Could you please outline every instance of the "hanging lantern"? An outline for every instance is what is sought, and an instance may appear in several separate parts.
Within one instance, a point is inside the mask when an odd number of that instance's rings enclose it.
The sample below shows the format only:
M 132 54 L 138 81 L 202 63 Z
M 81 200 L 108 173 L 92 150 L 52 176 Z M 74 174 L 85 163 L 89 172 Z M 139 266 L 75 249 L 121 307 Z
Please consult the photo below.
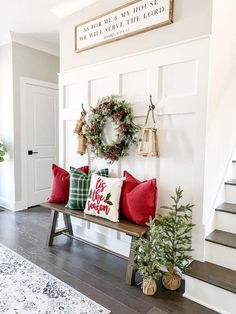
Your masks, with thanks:
M 144 126 L 141 130 L 139 136 L 139 142 L 138 147 L 137 154 L 145 157 L 150 156 L 159 157 L 158 138 L 158 134 L 154 115 L 154 111 L 155 107 L 152 102 L 152 96 L 150 96 L 150 100 L 151 104 L 149 107 Z M 147 126 L 150 112 L 152 112 L 153 126 L 154 127 L 149 127 Z
M 86 114 L 86 111 L 84 110 L 83 103 L 82 106 L 82 110 L 80 120 L 77 121 L 74 131 L 78 136 L 76 153 L 81 154 L 79 155 L 84 155 L 86 151 L 87 145 L 87 141 L 84 130 L 85 130 L 86 122 L 85 118 Z

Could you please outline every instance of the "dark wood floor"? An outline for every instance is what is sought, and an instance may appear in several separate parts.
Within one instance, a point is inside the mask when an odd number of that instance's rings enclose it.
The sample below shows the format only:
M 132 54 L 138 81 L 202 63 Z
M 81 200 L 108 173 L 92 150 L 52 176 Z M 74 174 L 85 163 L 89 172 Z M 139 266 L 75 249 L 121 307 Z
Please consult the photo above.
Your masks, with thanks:
M 113 314 L 165 314 L 169 313 L 184 314 L 199 314 L 216 313 L 182 297 L 180 293 L 172 292 L 162 289 L 153 297 L 144 296 L 141 291 L 140 287 L 135 286 L 131 287 L 126 285 L 124 281 L 126 269 L 126 261 L 120 258 L 64 236 L 57 237 L 54 247 L 49 248 L 45 246 L 50 213 L 46 210 L 39 207 L 35 207 L 25 211 L 14 213 L 7 211 L 0 211 L 0 242 L 33 262 L 53 275 L 62 280 L 90 298 L 111 310 Z

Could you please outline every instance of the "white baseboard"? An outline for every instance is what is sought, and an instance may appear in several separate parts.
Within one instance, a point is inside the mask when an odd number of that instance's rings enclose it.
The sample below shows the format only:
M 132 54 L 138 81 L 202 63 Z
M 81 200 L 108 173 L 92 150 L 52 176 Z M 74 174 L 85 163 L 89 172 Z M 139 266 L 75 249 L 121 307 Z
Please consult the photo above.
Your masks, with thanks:
M 0 198 L 0 207 L 2 207 L 9 210 L 14 211 L 15 211 L 15 202 L 11 200 L 3 198 Z
M 15 210 L 13 211 L 20 211 L 24 210 L 28 208 L 27 203 L 23 201 L 17 201 L 15 204 Z
M 19 211 L 21 211 L 27 209 L 27 205 L 26 202 L 21 201 L 17 201 L 17 202 L 3 198 L 0 198 L 0 207 L 2 207 L 9 210 L 14 212 Z

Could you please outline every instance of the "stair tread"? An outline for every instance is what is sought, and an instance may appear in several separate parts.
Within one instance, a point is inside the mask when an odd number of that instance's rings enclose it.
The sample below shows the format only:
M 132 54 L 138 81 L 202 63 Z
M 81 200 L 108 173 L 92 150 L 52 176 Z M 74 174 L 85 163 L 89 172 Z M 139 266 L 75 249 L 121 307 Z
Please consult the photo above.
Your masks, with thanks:
M 236 294 L 236 271 L 208 262 L 204 262 L 194 261 L 193 262 L 190 267 L 186 273 L 186 275 L 193 277 L 200 280 L 218 287 Z
M 223 231 L 219 230 L 214 230 L 211 234 L 207 236 L 206 241 L 208 241 L 225 246 L 236 249 L 236 234 Z
M 223 203 L 216 208 L 216 211 L 226 212 L 227 213 L 236 214 L 236 204 L 230 203 L 224 202 L 226 203 Z
M 236 185 L 236 179 L 232 179 L 227 181 L 224 183 L 227 185 Z

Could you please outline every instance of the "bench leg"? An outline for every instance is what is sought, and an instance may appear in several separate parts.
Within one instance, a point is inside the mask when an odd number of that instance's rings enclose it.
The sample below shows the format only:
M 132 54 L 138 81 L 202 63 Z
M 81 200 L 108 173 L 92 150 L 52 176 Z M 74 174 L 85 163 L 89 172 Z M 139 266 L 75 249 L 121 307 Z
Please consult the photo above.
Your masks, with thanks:
M 69 216 L 65 214 L 63 214 L 64 222 L 65 222 L 65 226 L 69 234 L 69 235 L 73 236 L 73 230 L 70 216 Z
M 134 264 L 134 253 L 132 249 L 133 245 L 133 242 L 137 239 L 134 237 L 132 237 L 130 252 L 127 268 L 126 277 L 126 284 L 130 285 L 134 285 L 135 281 L 135 272 L 133 264 Z
M 71 220 L 70 216 L 63 214 L 63 216 L 65 224 L 65 228 L 63 228 L 59 230 L 56 229 L 57 225 L 57 222 L 59 214 L 57 211 L 51 210 L 50 226 L 48 234 L 47 243 L 48 246 L 52 246 L 53 245 L 53 241 L 55 237 L 65 233 L 67 233 L 72 236 L 73 236 L 73 231 L 72 227 Z
M 53 241 L 56 234 L 56 229 L 58 216 L 58 212 L 53 210 L 51 211 L 50 226 L 48 234 L 47 243 L 48 246 L 52 246 L 53 245 Z

